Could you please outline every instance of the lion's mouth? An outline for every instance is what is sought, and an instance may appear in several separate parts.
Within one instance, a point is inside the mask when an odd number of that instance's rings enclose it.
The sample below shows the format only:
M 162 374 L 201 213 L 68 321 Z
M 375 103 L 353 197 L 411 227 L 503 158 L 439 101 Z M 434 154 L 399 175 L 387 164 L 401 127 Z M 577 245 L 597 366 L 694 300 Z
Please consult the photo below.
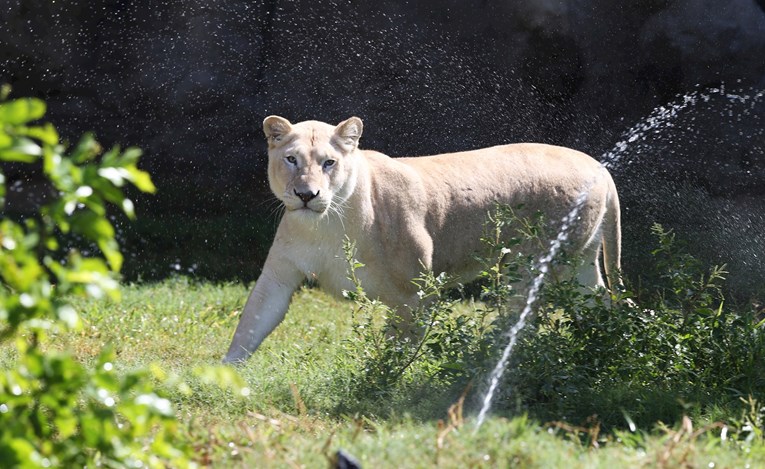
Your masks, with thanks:
M 316 207 L 312 207 L 306 204 L 301 205 L 297 206 L 292 206 L 285 204 L 289 212 L 304 213 L 311 213 L 322 214 L 326 211 L 321 208 Z
M 291 197 L 283 197 L 285 198 L 280 198 L 283 205 L 286 208 L 287 212 L 302 213 L 307 215 L 313 213 L 320 215 L 324 214 L 327 210 L 327 204 L 323 203 L 320 199 L 316 198 L 306 201 L 301 200 Z

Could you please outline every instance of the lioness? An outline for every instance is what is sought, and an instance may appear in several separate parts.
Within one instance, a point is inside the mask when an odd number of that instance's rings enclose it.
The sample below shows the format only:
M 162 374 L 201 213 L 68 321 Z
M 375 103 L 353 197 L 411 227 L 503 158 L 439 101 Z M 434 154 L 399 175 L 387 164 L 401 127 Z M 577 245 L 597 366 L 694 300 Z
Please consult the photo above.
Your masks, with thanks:
M 343 246 L 345 236 L 356 243 L 356 258 L 366 266 L 356 272 L 368 295 L 397 308 L 403 317 L 418 303 L 417 288 L 412 282 L 424 269 L 448 273 L 460 282 L 471 281 L 481 269 L 474 256 L 485 248 L 480 241 L 486 218 L 497 202 L 543 212 L 547 220 L 558 221 L 568 212 L 583 188 L 591 187 L 569 238 L 569 249 L 584 259 L 575 275 L 584 285 L 603 286 L 598 259 L 602 248 L 608 282 L 617 282 L 620 265 L 620 214 L 618 196 L 611 176 L 591 157 L 572 149 L 540 144 L 515 144 L 427 157 L 393 159 L 381 153 L 357 148 L 364 124 L 355 116 L 335 126 L 314 120 L 293 124 L 279 116 L 268 116 L 262 125 L 268 141 L 268 173 L 270 188 L 286 208 L 259 279 L 249 297 L 224 362 L 240 362 L 248 358 L 284 318 L 293 293 L 307 277 L 317 280 L 320 286 L 336 296 L 351 288 Z

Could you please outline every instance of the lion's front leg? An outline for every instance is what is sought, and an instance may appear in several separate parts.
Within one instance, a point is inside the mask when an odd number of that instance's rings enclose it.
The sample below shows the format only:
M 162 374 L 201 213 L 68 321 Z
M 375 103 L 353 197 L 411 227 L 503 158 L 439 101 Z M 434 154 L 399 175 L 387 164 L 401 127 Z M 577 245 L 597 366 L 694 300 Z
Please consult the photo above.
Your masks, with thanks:
M 223 361 L 225 363 L 241 363 L 251 356 L 264 340 L 284 318 L 288 309 L 292 294 L 301 282 L 302 276 L 298 270 L 287 268 L 284 263 L 270 262 L 267 259 L 263 272 L 259 278 L 246 303 L 228 351 Z M 279 266 L 278 270 L 274 268 L 275 264 Z

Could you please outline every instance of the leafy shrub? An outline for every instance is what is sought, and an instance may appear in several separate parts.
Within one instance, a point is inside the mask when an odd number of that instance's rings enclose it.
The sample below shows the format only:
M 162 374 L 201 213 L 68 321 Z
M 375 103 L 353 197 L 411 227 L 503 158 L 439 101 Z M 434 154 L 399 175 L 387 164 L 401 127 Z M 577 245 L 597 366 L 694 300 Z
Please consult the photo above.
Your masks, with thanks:
M 396 406 L 406 405 L 421 389 L 428 405 L 419 407 L 417 412 L 425 416 L 429 410 L 440 411 L 457 395 L 485 376 L 493 366 L 498 347 L 503 345 L 500 338 L 518 312 L 512 306 L 518 295 L 514 286 L 532 271 L 532 258 L 520 253 L 519 247 L 530 239 L 536 243 L 543 234 L 544 224 L 540 215 L 527 219 L 518 218 L 511 207 L 500 206 L 489 215 L 483 239 L 487 252 L 479 259 L 483 266 L 477 291 L 483 301 L 472 309 L 460 304 L 463 295 L 447 290 L 446 285 L 452 283 L 445 273 L 424 272 L 412 282 L 418 287 L 421 304 L 412 314 L 414 330 L 420 332 L 413 337 L 392 330 L 396 321 L 396 312 L 378 301 L 367 296 L 355 272 L 365 266 L 354 258 L 355 250 L 352 244 L 346 243 L 345 250 L 354 291 L 344 293 L 356 303 L 354 315 L 354 337 L 344 344 L 347 357 L 351 358 L 346 370 L 348 375 L 339 378 L 362 408 L 374 408 L 377 413 L 396 412 Z M 503 232 L 516 222 L 509 237 Z M 442 395 L 443 399 L 434 398 L 434 393 Z
M 537 316 L 521 335 L 492 410 L 499 413 L 525 412 L 541 420 L 563 420 L 609 428 L 677 421 L 684 413 L 711 414 L 717 406 L 742 409 L 742 398 L 765 394 L 765 369 L 758 365 L 765 354 L 765 322 L 753 308 L 727 308 L 723 295 L 724 267 L 707 268 L 685 251 L 674 235 L 658 225 L 652 227 L 657 246 L 653 251 L 655 272 L 643 272 L 635 283 L 642 286 L 637 296 L 626 290 L 608 299 L 602 291 L 588 291 L 573 279 L 548 276 L 536 306 Z M 487 222 L 480 301 L 466 312 L 443 291 L 443 277 L 427 273 L 417 280 L 425 297 L 432 299 L 414 315 L 423 331 L 422 339 L 411 344 L 390 338 L 373 318 L 394 313 L 366 297 L 354 274 L 356 291 L 348 296 L 357 301 L 357 336 L 346 344 L 352 386 L 369 409 L 396 411 L 390 404 L 403 402 L 402 394 L 426 387 L 421 400 L 408 407 L 416 413 L 433 401 L 452 401 L 471 383 L 480 391 L 507 338 L 503 335 L 517 319 L 514 285 L 533 272 L 532 260 L 519 254 L 518 246 L 546 239 L 542 218 L 521 219 L 509 207 L 498 207 Z M 564 254 L 554 261 L 560 264 L 575 262 Z M 356 262 L 349 256 L 353 268 L 364 268 Z
M 146 193 L 155 190 L 149 175 L 137 167 L 141 152 L 133 147 L 122 151 L 117 146 L 104 154 L 92 135 L 86 134 L 70 150 L 62 143 L 52 124 L 33 124 L 45 114 L 46 104 L 38 99 L 6 100 L 9 90 L 4 87 L 0 101 L 0 161 L 40 167 L 55 197 L 39 210 L 38 216 L 15 221 L 3 215 L 0 229 L 0 341 L 15 341 L 18 357 L 14 368 L 0 372 L 0 459 L 5 467 L 93 466 L 187 466 L 189 454 L 173 435 L 177 426 L 170 404 L 152 384 L 152 376 L 145 372 L 116 373 L 113 352 L 107 348 L 88 366 L 80 363 L 71 354 L 52 351 L 50 346 L 57 333 L 80 328 L 80 317 L 67 300 L 74 295 L 118 298 L 118 276 L 123 261 L 108 212 L 113 205 L 130 218 L 135 217 L 133 204 L 123 191 L 129 184 Z M 98 248 L 100 255 L 88 255 L 60 242 L 67 235 Z M 0 173 L 0 198 L 5 196 L 5 179 Z
M 354 283 L 354 290 L 344 292 L 345 297 L 355 302 L 353 338 L 344 344 L 347 356 L 356 357 L 360 361 L 352 362 L 347 379 L 347 386 L 355 399 L 375 401 L 386 398 L 393 389 L 413 371 L 412 365 L 422 361 L 432 337 L 433 326 L 442 314 L 449 312 L 449 305 L 439 302 L 439 307 L 420 308 L 412 313 L 416 328 L 422 331 L 423 337 L 415 344 L 406 337 L 400 337 L 395 334 L 391 325 L 395 323 L 396 312 L 377 300 L 367 296 L 356 274 L 357 270 L 365 266 L 355 259 L 355 245 L 347 240 L 344 247 L 349 269 L 350 280 Z M 441 292 L 439 285 L 445 278 L 428 275 L 426 281 L 430 282 L 430 289 L 421 291 L 421 298 L 425 301 L 432 295 L 437 302 Z
M 572 280 L 547 282 L 540 300 L 535 330 L 523 337 L 512 363 L 513 371 L 505 384 L 504 408 L 522 401 L 522 407 L 542 418 L 571 420 L 581 424 L 596 415 L 598 421 L 609 427 L 627 425 L 625 415 L 646 426 L 658 421 L 674 421 L 687 412 L 707 413 L 715 406 L 738 406 L 741 397 L 761 394 L 765 389 L 765 371 L 756 363 L 765 353 L 765 329 L 753 309 L 737 311 L 726 308 L 723 294 L 724 266 L 705 269 L 701 263 L 684 250 L 673 234 L 655 224 L 653 231 L 658 246 L 653 252 L 657 272 L 645 272 L 646 278 L 656 279 L 637 296 L 639 307 L 624 301 L 607 301 L 598 293 L 587 294 Z

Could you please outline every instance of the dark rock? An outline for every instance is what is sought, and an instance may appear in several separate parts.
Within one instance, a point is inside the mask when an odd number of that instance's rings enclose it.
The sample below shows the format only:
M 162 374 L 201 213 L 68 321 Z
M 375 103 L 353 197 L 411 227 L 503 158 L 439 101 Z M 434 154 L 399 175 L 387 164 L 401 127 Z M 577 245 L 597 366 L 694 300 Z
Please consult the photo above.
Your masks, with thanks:
M 333 468 L 336 469 L 361 469 L 360 463 L 351 455 L 347 453 L 342 450 L 338 450 L 335 456 Z
M 437 153 L 517 141 L 537 141 L 571 146 L 597 156 L 611 149 L 626 129 L 683 93 L 723 84 L 734 94 L 765 89 L 765 13 L 759 0 L 667 0 L 616 2 L 609 0 L 525 0 L 521 1 L 447 0 L 439 2 L 408 2 L 240 0 L 73 0 L 62 2 L 32 0 L 0 6 L 0 81 L 13 84 L 15 96 L 41 96 L 49 102 L 49 117 L 69 141 L 92 129 L 104 145 L 136 145 L 145 149 L 144 167 L 153 172 L 161 191 L 148 208 L 168 220 L 181 211 L 199 213 L 210 200 L 231 200 L 231 187 L 260 201 L 269 189 L 264 179 L 265 149 L 260 128 L 264 115 L 281 114 L 293 120 L 314 119 L 336 122 L 357 114 L 366 121 L 363 145 L 397 156 Z M 631 166 L 614 170 L 628 208 L 671 214 L 683 205 L 675 199 L 641 206 L 644 188 L 658 172 L 668 184 L 691 184 L 713 197 L 736 201 L 762 193 L 765 177 L 760 161 L 763 154 L 763 105 L 752 102 L 733 106 L 720 102 L 718 110 L 688 110 L 672 130 L 658 129 L 645 141 L 643 153 L 628 149 Z M 637 216 L 624 217 L 627 231 Z M 260 207 L 252 207 L 252 217 L 262 216 Z

